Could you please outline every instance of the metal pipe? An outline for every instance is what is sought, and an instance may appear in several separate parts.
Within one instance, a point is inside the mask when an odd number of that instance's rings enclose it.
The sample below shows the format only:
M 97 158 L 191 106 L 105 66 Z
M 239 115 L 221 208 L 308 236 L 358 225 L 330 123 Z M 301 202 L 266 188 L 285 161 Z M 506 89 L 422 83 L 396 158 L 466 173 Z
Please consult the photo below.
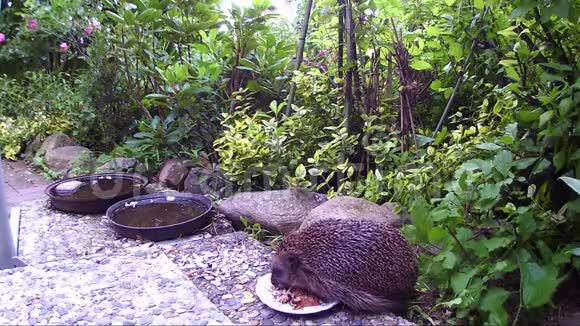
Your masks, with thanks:
M 24 265 L 17 257 L 16 247 L 10 225 L 8 209 L 4 194 L 4 184 L 2 164 L 2 160 L 0 157 L 0 270 L 5 269 L 12 268 Z

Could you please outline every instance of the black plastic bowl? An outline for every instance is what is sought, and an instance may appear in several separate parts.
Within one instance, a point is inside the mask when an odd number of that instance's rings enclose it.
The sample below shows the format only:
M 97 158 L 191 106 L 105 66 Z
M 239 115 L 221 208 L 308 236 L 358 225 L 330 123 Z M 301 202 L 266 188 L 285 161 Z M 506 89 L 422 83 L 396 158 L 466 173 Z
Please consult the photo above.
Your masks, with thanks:
M 144 176 L 138 174 L 120 173 L 103 173 L 101 174 L 83 175 L 54 182 L 48 185 L 45 189 L 45 193 L 49 196 L 53 208 L 63 211 L 75 213 L 88 214 L 102 214 L 106 212 L 108 208 L 118 201 L 143 194 L 144 188 L 148 181 Z M 79 188 L 70 190 L 63 190 L 59 188 L 70 184 L 74 187 L 77 183 Z
M 111 206 L 106 213 L 112 227 L 116 232 L 125 237 L 132 238 L 142 238 L 154 241 L 163 241 L 194 233 L 209 225 L 211 221 L 212 202 L 204 196 L 187 193 L 157 193 L 132 198 L 121 201 Z

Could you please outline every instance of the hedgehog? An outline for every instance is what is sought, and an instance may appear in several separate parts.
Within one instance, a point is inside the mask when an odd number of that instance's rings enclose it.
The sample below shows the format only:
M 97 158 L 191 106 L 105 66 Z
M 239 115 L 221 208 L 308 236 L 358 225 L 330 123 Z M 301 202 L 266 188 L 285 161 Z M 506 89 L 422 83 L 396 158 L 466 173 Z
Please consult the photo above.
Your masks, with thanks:
M 308 291 L 326 301 L 340 301 L 354 311 L 382 312 L 387 311 L 399 314 L 404 311 L 406 301 L 413 295 L 418 273 L 417 260 L 407 241 L 398 229 L 388 225 L 367 220 L 348 220 L 328 219 L 315 222 L 305 228 L 287 235 L 278 248 L 272 259 L 272 267 L 271 283 L 278 288 L 297 288 Z

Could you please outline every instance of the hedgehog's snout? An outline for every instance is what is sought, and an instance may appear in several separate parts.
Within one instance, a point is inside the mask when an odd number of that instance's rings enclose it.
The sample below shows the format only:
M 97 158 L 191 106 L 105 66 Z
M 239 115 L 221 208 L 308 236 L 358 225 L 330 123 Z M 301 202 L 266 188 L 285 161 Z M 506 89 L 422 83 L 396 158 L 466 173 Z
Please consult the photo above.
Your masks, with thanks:
M 275 267 L 272 269 L 271 282 L 274 286 L 278 288 L 282 288 L 285 286 L 285 282 L 283 282 L 282 275 L 283 274 L 281 270 L 279 268 Z

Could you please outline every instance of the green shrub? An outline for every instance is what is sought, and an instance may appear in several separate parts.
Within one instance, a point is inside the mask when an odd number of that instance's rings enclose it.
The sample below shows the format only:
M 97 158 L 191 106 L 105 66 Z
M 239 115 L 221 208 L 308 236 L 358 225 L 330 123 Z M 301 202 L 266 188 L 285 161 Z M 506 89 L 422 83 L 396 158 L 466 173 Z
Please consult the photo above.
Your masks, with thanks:
M 16 159 L 26 142 L 37 135 L 44 136 L 57 132 L 69 133 L 74 137 L 81 140 L 89 136 L 82 133 L 83 127 L 91 121 L 93 116 L 80 94 L 64 79 L 68 76 L 62 74 L 54 75 L 30 72 L 26 74 L 24 80 L 13 80 L 4 75 L 0 79 L 0 123 L 3 127 L 0 132 L 0 141 L 1 153 L 9 159 Z

